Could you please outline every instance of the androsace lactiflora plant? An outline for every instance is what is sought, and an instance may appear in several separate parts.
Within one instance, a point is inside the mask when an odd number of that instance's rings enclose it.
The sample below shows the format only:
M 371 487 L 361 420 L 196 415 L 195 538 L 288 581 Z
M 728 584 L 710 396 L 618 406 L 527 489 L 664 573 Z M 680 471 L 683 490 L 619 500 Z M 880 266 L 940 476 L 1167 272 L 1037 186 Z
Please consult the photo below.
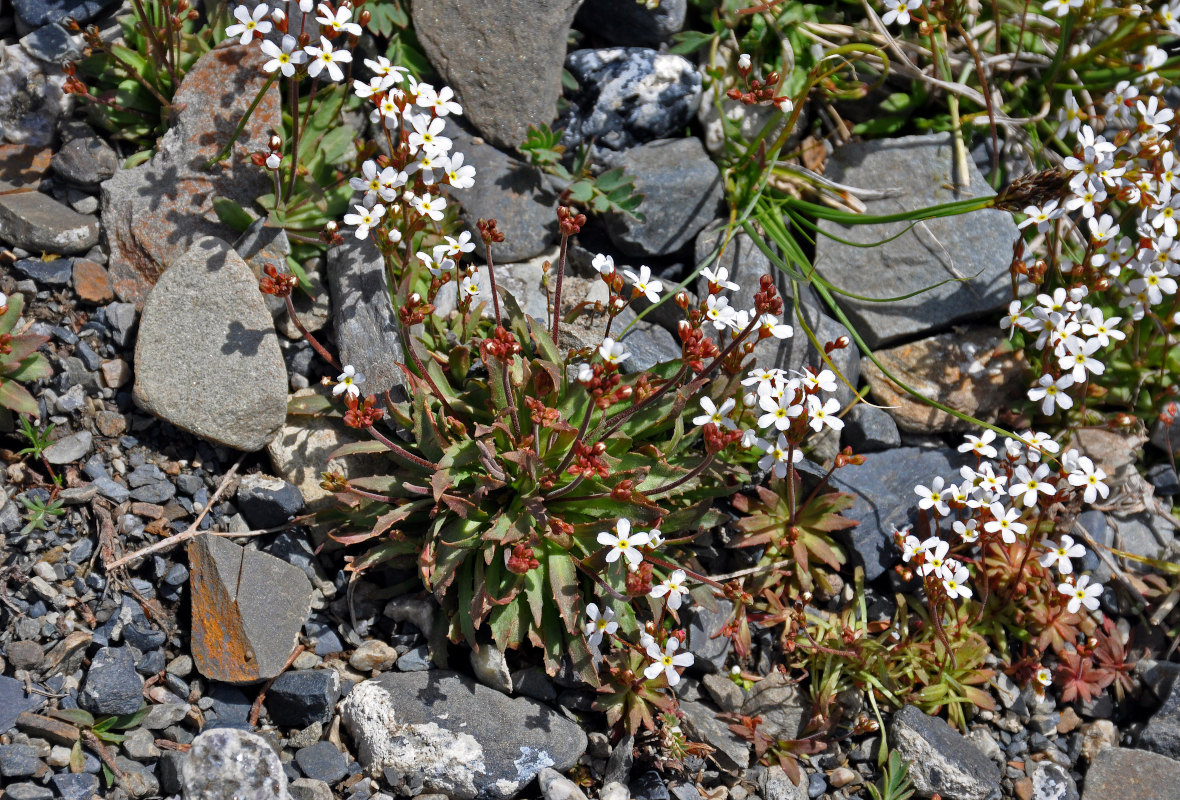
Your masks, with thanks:
M 827 371 L 751 370 L 748 356 L 758 338 L 792 336 L 782 319 L 783 303 L 769 276 L 763 276 L 749 298 L 722 268 L 706 271 L 710 291 L 695 307 L 683 291 L 672 298 L 685 315 L 677 327 L 681 357 L 631 376 L 621 370 L 631 356 L 616 320 L 633 299 L 659 302 L 666 290 L 649 268 L 617 269 L 609 255 L 593 259 L 609 299 L 596 310 L 607 318 L 599 339 L 587 345 L 561 336 L 571 314 L 563 299 L 568 241 L 585 223 L 585 216 L 569 204 L 557 208 L 561 247 L 556 264 L 546 267 L 547 319 L 530 318 L 497 286 L 494 255 L 503 238 L 494 219 L 479 222 L 485 262 L 471 264 L 472 236 L 448 225 L 448 191 L 472 186 L 477 175 L 446 134 L 444 117 L 462 112 L 451 90 L 416 81 L 380 58 L 364 62 L 372 76 L 353 80 L 354 93 L 369 109 L 382 141 L 360 147 L 367 154 L 349 185 L 357 192 L 343 231 L 331 222 L 324 238 L 335 245 L 351 236 L 375 245 L 392 280 L 409 400 L 363 393 L 364 375 L 353 365 L 341 364 L 305 330 L 305 336 L 338 373 L 331 393 L 344 403 L 343 420 L 371 438 L 342 447 L 336 454 L 387 454 L 391 473 L 350 478 L 325 473 L 324 484 L 338 494 L 336 540 L 367 548 L 349 562 L 354 573 L 386 566 L 411 566 L 444 611 L 431 634 L 436 658 L 445 659 L 444 638 L 503 649 L 532 645 L 542 651 L 547 669 L 555 673 L 567 658 L 583 679 L 603 686 L 599 705 L 613 725 L 655 728 L 655 709 L 669 710 L 673 700 L 660 690 L 679 682 L 681 670 L 692 663 L 679 617 L 691 602 L 690 589 L 741 595 L 692 569 L 679 546 L 720 520 L 713 501 L 749 481 L 736 454 L 756 447 L 760 467 L 783 479 L 800 458 L 808 432 L 841 427 L 834 375 Z M 288 80 L 342 81 L 352 58 L 331 40 L 355 34 L 347 10 L 320 4 L 321 42 L 299 46 L 278 20 L 276 32 L 259 32 L 267 13 L 242 8 L 232 34 L 260 42 L 273 59 L 263 68 Z M 297 279 L 270 264 L 261 290 L 289 300 Z M 254 161 L 277 175 L 284 167 L 284 141 L 279 136 Z M 454 292 L 453 312 L 436 313 L 443 292 Z

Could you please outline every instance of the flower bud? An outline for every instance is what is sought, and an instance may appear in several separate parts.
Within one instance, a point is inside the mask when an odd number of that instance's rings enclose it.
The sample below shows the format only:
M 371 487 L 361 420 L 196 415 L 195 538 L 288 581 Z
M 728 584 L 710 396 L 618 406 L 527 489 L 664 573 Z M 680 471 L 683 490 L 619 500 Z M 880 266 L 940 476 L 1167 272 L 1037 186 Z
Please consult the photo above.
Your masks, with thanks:
M 272 151 L 276 151 L 281 149 L 282 145 L 282 139 L 277 135 L 271 135 L 269 142 L 269 147 Z

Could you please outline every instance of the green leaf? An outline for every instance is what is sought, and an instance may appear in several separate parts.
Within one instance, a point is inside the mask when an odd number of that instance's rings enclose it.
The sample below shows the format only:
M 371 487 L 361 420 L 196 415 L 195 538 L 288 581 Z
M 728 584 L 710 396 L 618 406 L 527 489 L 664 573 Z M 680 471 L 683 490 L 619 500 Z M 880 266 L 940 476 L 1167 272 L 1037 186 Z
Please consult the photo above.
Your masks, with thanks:
M 12 331 L 19 320 L 24 301 L 24 294 L 17 293 L 10 296 L 7 303 L 7 309 L 3 315 L 0 315 L 0 334 L 6 334 Z
M 255 217 L 233 201 L 224 197 L 215 197 L 213 201 L 214 210 L 220 221 L 240 232 L 244 231 L 254 222 Z
M 717 35 L 716 33 L 707 33 L 699 31 L 689 30 L 675 34 L 672 38 L 674 43 L 667 51 L 672 54 L 686 55 L 694 53 L 709 44 Z
M 81 709 L 58 709 L 50 712 L 50 716 L 60 719 L 75 725 L 88 728 L 93 727 L 95 723 L 95 719 L 92 714 Z
M 0 407 L 5 407 L 17 413 L 25 414 L 35 417 L 39 417 L 39 406 L 34 397 L 23 387 L 11 380 L 0 379 Z
M 31 356 L 20 363 L 17 369 L 7 374 L 11 379 L 25 382 L 47 378 L 53 376 L 53 371 L 47 359 L 42 355 L 38 353 Z
M 547 542 L 546 551 L 549 583 L 556 606 L 567 631 L 574 634 L 578 629 L 580 595 L 576 568 L 570 555 L 552 542 Z
M 125 730 L 137 727 L 150 711 L 150 706 L 144 704 L 140 709 L 133 713 L 128 715 L 121 715 L 113 717 L 109 728 L 116 730 Z

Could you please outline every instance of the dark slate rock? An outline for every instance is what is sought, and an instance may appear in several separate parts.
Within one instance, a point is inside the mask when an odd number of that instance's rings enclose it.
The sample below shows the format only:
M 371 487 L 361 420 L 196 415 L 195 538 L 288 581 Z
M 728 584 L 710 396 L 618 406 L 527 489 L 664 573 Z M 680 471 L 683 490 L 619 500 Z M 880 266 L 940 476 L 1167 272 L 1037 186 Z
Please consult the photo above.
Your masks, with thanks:
M 373 774 L 397 765 L 410 780 L 420 775 L 428 791 L 443 791 L 453 797 L 508 800 L 533 779 L 544 766 L 563 772 L 575 764 L 588 747 L 587 737 L 582 728 L 546 706 L 525 698 L 511 698 L 455 672 L 437 670 L 428 672 L 388 673 L 355 686 L 341 705 L 341 716 L 356 745 L 360 763 Z M 400 742 L 418 750 L 419 757 L 427 752 L 425 744 L 407 744 L 426 736 L 450 753 L 471 752 L 469 761 L 448 764 L 399 763 L 395 754 Z M 434 724 L 445 733 L 431 731 Z
M 1156 495 L 1168 497 L 1180 494 L 1180 479 L 1170 464 L 1164 463 L 1155 466 L 1148 470 L 1146 476 L 1149 482 L 1155 487 Z
M 701 605 L 692 605 L 687 616 L 687 648 L 695 655 L 695 661 L 691 669 L 698 672 L 713 673 L 723 671 L 730 646 L 729 638 L 719 634 L 722 628 L 731 618 L 733 611 L 732 603 L 727 600 L 717 600 L 718 611 L 713 611 Z
M 13 6 L 19 19 L 30 28 L 37 28 L 52 22 L 60 23 L 71 18 L 81 24 L 93 19 L 116 0 L 13 0 Z
M 140 651 L 146 653 L 162 646 L 167 638 L 164 632 L 145 619 L 139 619 L 128 623 L 122 628 L 122 635 L 123 641 Z
M 901 443 L 899 430 L 891 415 L 882 409 L 865 403 L 857 403 L 844 418 L 845 426 L 842 432 L 842 443 L 853 448 L 855 454 L 879 451 L 899 447 Z
M 907 705 L 894 715 L 890 728 L 890 744 L 910 763 L 910 776 L 919 795 L 928 797 L 936 793 L 961 800 L 985 800 L 999 783 L 1000 775 L 998 767 L 969 741 L 940 718 L 928 716 L 916 707 Z
M 37 756 L 36 749 L 30 745 L 20 744 L 0 745 L 0 776 L 10 778 L 34 776 L 45 766 Z
M 25 50 L 38 59 L 45 62 L 53 63 L 68 59 L 75 59 L 82 55 L 81 51 L 68 32 L 61 24 L 51 23 L 32 31 L 20 39 L 20 43 Z
M 161 481 L 140 486 L 131 491 L 131 498 L 137 501 L 156 504 L 163 504 L 174 497 L 176 493 L 175 486 L 169 481 Z
M 575 50 L 566 57 L 566 68 L 580 85 L 564 118 L 563 144 L 572 146 L 593 140 L 596 145 L 615 150 L 623 150 L 639 144 L 680 134 L 694 116 L 700 103 L 702 79 L 694 65 L 683 57 L 636 47 L 618 47 L 596 50 Z
M 689 245 L 703 228 L 719 216 L 723 201 L 720 172 L 696 138 L 657 141 L 629 149 L 609 162 L 615 166 L 623 166 L 627 174 L 634 178 L 636 189 L 645 195 L 639 209 L 645 217 L 644 222 L 619 213 L 608 215 L 608 233 L 613 243 L 628 256 L 673 255 Z
M 183 786 L 182 781 L 182 767 L 187 754 L 175 751 L 164 751 L 156 765 L 156 771 L 162 791 L 171 794 L 177 794 L 181 792 Z
M 14 265 L 15 269 L 21 274 L 42 284 L 50 286 L 65 286 L 69 284 L 72 274 L 73 260 L 69 258 L 60 258 L 49 261 L 43 261 L 39 258 L 28 258 L 19 260 Z
M 587 0 L 580 8 L 575 18 L 575 26 L 586 32 L 616 45 L 627 46 L 656 47 L 683 28 L 687 9 L 687 0 L 661 0 L 656 8 L 649 8 L 646 4 L 629 0 Z
M 130 497 L 130 492 L 126 487 L 110 478 L 105 476 L 94 480 L 92 484 L 102 496 L 117 504 L 127 501 Z
M 104 647 L 93 658 L 82 690 L 77 700 L 81 707 L 98 715 L 124 715 L 134 713 L 143 704 L 142 693 L 144 681 L 135 670 L 135 660 L 130 649 L 125 647 L 116 648 Z
M 359 241 L 349 236 L 344 245 L 328 250 L 327 269 L 333 304 L 333 316 L 340 364 L 353 366 L 367 378 L 361 387 L 363 393 L 381 395 L 386 391 L 404 391 L 405 379 L 400 366 L 405 360 L 401 345 L 400 326 L 395 317 L 389 293 L 383 259 L 372 240 Z
M 274 527 L 283 524 L 304 510 L 304 500 L 298 488 L 283 480 L 258 473 L 254 473 L 243 477 L 236 495 L 236 504 L 243 517 L 252 528 L 259 529 Z
M 398 670 L 405 672 L 416 672 L 429 670 L 433 667 L 428 646 L 423 645 L 411 649 L 399 657 L 396 663 Z
M 51 781 L 57 794 L 64 800 L 89 800 L 97 796 L 99 788 L 99 778 L 95 775 L 84 773 L 64 773 L 52 775 Z
M 670 800 L 671 796 L 658 771 L 649 769 L 640 773 L 629 782 L 628 787 L 634 800 Z
M 278 726 L 302 728 L 315 722 L 326 723 L 330 721 L 334 707 L 340 695 L 340 674 L 330 668 L 301 671 L 288 671 L 279 676 L 271 685 L 266 696 L 266 704 L 272 720 Z
M 688 731 L 696 740 L 716 748 L 710 756 L 722 770 L 731 773 L 740 773 L 749 766 L 749 743 L 730 730 L 727 723 L 717 718 L 715 709 L 701 702 L 681 700 L 679 704 L 684 716 Z
M 818 270 L 835 285 L 874 298 L 897 297 L 921 290 L 942 280 L 964 278 L 903 300 L 886 303 L 868 302 L 837 295 L 837 300 L 871 348 L 936 332 L 958 322 L 996 312 L 1010 301 L 1009 265 L 1018 232 L 1010 214 L 995 210 L 985 210 L 947 218 L 927 220 L 906 231 L 911 222 L 846 227 L 822 221 L 820 229 L 836 237 L 860 244 L 882 242 L 872 247 L 851 246 L 826 236 L 818 236 L 815 261 Z M 963 191 L 945 188 L 955 184 L 953 149 L 949 132 L 855 143 L 842 146 L 828 162 L 825 176 L 835 181 L 870 190 L 893 190 L 886 197 L 864 200 L 868 214 L 890 214 L 993 193 L 974 165 L 970 164 L 970 188 Z
M 99 224 L 96 217 L 80 214 L 38 190 L 0 195 L 0 237 L 10 245 L 35 253 L 45 252 L 72 255 L 85 253 L 99 242 Z
M 1162 706 L 1149 720 L 1140 737 L 1140 747 L 1173 758 L 1180 756 L 1180 685 L 1174 682 Z
M 236 687 L 220 683 L 212 683 L 206 691 L 206 696 L 212 700 L 211 710 L 218 719 L 225 722 L 247 722 L 251 711 L 252 700 L 241 690 Z
M 347 774 L 348 760 L 334 745 L 327 741 L 320 741 L 296 751 L 295 760 L 301 771 L 306 777 L 322 781 L 330 785 L 339 781 Z
M 113 148 L 102 139 L 96 136 L 71 140 L 61 147 L 54 155 L 51 161 L 51 169 L 58 176 L 83 188 L 97 188 L 100 183 L 112 177 L 119 167 L 118 157 Z
M 116 345 L 123 349 L 132 342 L 132 334 L 136 326 L 139 315 L 135 304 L 128 302 L 114 302 L 105 307 L 106 319 Z
M 491 144 L 511 151 L 524 141 L 530 124 L 553 121 L 561 91 L 561 68 L 569 29 L 580 0 L 500 0 L 494 12 L 465 0 L 438 0 L 411 4 L 413 26 L 429 60 L 458 95 L 466 117 Z
M 1114 747 L 1100 750 L 1093 758 L 1085 776 L 1083 800 L 1110 800 L 1114 798 L 1133 798 L 1137 800 L 1175 800 L 1177 787 L 1180 783 L 1180 761 L 1143 750 Z
M 892 526 L 900 528 L 916 519 L 917 499 L 913 492 L 915 485 L 928 484 L 935 476 L 954 477 L 961 465 L 967 463 L 963 455 L 952 449 L 930 449 L 903 447 L 876 453 L 867 453 L 865 463 L 860 466 L 850 466 L 836 472 L 829 483 L 835 489 L 855 495 L 855 504 L 842 515 L 861 523 L 840 535 L 851 545 L 853 558 L 865 567 L 865 580 L 874 580 L 899 561 L 899 552 L 892 538 Z

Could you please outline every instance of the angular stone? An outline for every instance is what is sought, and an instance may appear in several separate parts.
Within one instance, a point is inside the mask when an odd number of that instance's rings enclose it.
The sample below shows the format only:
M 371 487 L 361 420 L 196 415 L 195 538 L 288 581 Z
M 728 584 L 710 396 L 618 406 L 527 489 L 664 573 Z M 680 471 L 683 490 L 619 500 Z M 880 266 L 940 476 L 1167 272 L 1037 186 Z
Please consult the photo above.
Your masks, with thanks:
M 855 453 L 866 453 L 900 447 L 901 441 L 897 424 L 887 411 L 864 403 L 857 403 L 844 418 L 845 424 L 841 438 L 842 445 L 851 446 Z
M 1180 681 L 1173 684 L 1163 704 L 1150 719 L 1141 734 L 1139 743 L 1142 748 L 1173 758 L 1180 756 Z
M 101 649 L 92 659 L 83 688 L 78 699 L 79 705 L 97 715 L 125 715 L 135 713 L 143 704 L 142 692 L 144 681 L 136 672 L 134 659 L 129 647 L 107 647 Z
M 647 255 L 672 255 L 686 247 L 702 229 L 720 215 L 723 199 L 720 172 L 696 138 L 656 141 L 624 151 L 611 165 L 624 167 L 626 174 L 634 179 L 636 190 L 645 196 L 638 210 L 645 216 L 644 222 L 623 214 L 609 214 L 607 221 L 611 241 L 625 254 L 637 257 Z
M 91 260 L 84 258 L 74 258 L 73 263 L 73 285 L 80 299 L 98 305 L 105 304 L 113 300 L 114 296 L 109 277 L 105 268 L 101 265 Z
M 856 499 L 852 507 L 843 512 L 841 516 L 858 521 L 859 525 L 838 534 L 852 545 L 850 554 L 855 562 L 864 565 L 866 580 L 874 580 L 899 561 L 900 554 L 892 539 L 892 529 L 912 522 L 916 515 L 916 499 L 912 489 L 919 484 L 927 485 L 936 476 L 955 477 L 959 467 L 967 462 L 963 455 L 952 449 L 931 449 L 904 447 L 875 453 L 866 453 L 864 465 L 847 467 L 834 473 L 830 481 L 831 488 L 855 495 Z
M 394 315 L 383 259 L 373 242 L 368 239 L 360 241 L 350 236 L 345 244 L 328 250 L 327 269 L 333 304 L 333 316 L 340 364 L 353 366 L 366 377 L 361 389 L 363 394 L 375 394 L 379 397 L 386 391 L 402 390 L 407 383 L 402 368 L 405 361 L 401 342 L 400 325 Z
M 118 157 L 113 148 L 102 139 L 96 136 L 73 139 L 62 146 L 53 157 L 51 167 L 54 173 L 69 182 L 85 188 L 97 188 L 99 184 L 113 176 L 119 167 Z
M 160 280 L 145 303 L 136 347 L 134 399 L 141 408 L 203 438 L 239 450 L 254 451 L 264 447 L 285 421 L 287 375 L 271 319 L 247 265 L 223 242 L 209 237 L 200 239 Z
M 116 0 L 13 0 L 13 5 L 19 18 L 30 28 L 38 28 L 49 23 L 60 23 L 72 18 L 80 24 L 90 21 L 104 10 Z
M 60 62 L 66 60 L 74 60 L 82 56 L 82 36 L 78 34 L 76 40 L 61 24 L 51 23 L 32 31 L 20 39 L 21 46 L 33 57 L 43 62 Z
M 93 436 L 89 431 L 83 430 L 57 440 L 47 447 L 44 452 L 44 456 L 51 464 L 64 465 L 80 460 L 89 452 L 92 444 Z
M 791 739 L 796 738 L 809 715 L 809 705 L 792 681 L 783 673 L 774 671 L 753 685 L 742 706 L 741 715 L 746 716 L 761 716 L 764 720 L 759 730 L 772 737 Z
M 1133 798 L 1137 800 L 1175 800 L 1176 788 L 1180 783 L 1180 761 L 1143 750 L 1112 747 L 1100 751 L 1095 755 L 1085 776 L 1082 800 L 1110 800 L 1114 798 Z
M 707 744 L 716 749 L 708 756 L 725 772 L 739 774 L 749 766 L 749 743 L 739 737 L 729 729 L 728 724 L 717 718 L 714 709 L 700 702 L 680 700 L 679 706 L 684 715 L 688 733 L 693 740 Z
M 942 334 L 874 353 L 879 362 L 900 381 L 917 391 L 919 395 L 935 400 L 960 412 L 993 423 L 1000 412 L 1010 406 L 1011 398 L 1020 394 L 1023 387 L 1026 364 L 1021 351 L 1013 349 L 1008 340 L 991 329 L 972 329 Z M 974 431 L 977 426 L 920 401 L 889 379 L 875 363 L 868 361 L 862 366 L 874 401 L 887 408 L 900 430 L 917 433 L 936 433 Z
M 523 142 L 530 124 L 553 121 L 561 91 L 561 73 L 567 35 L 580 0 L 500 0 L 492 14 L 487 8 L 459 0 L 435 0 L 412 3 L 412 22 L 427 57 L 459 97 L 465 116 L 489 142 L 510 152 Z
M 52 149 L 22 144 L 0 143 L 0 195 L 16 191 L 36 191 L 42 178 L 51 164 Z
M 295 645 L 297 636 L 310 613 L 312 586 L 302 570 L 268 554 L 243 548 L 222 537 L 201 534 L 188 544 L 192 601 L 192 649 L 194 662 L 201 674 L 210 679 L 233 684 L 246 684 L 275 677 L 283 668 Z
M 587 737 L 580 727 L 538 702 L 524 698 L 510 698 L 454 672 L 438 671 L 389 673 L 356 685 L 341 705 L 341 716 L 357 747 L 358 759 L 371 775 L 385 775 L 386 780 L 422 781 L 425 791 L 445 793 L 452 798 L 506 800 L 516 794 L 546 766 L 561 772 L 571 767 L 587 748 Z
M 683 28 L 687 10 L 686 0 L 660 0 L 658 6 L 652 8 L 645 4 L 626 0 L 587 0 L 578 11 L 575 20 L 575 26 L 617 45 L 630 46 L 657 47 Z
M 272 720 L 277 725 L 288 728 L 294 727 L 303 728 L 315 722 L 328 723 L 340 694 L 340 676 L 336 671 L 328 669 L 286 671 L 271 684 L 267 692 L 266 703 Z
M 927 798 L 937 793 L 944 797 L 962 800 L 985 800 L 999 783 L 1001 775 L 998 767 L 965 738 L 940 718 L 929 716 L 916 707 L 907 705 L 894 715 L 890 728 L 890 744 L 910 763 L 909 774 L 919 795 Z
M 228 797 L 237 800 L 288 800 L 287 779 L 277 754 L 262 736 L 228 727 L 205 731 L 194 739 L 182 766 L 183 797 L 187 800 L 223 800 Z
M 3 56 L 0 60 L 0 135 L 8 142 L 42 148 L 52 145 L 55 140 L 58 119 L 69 114 L 73 107 L 73 96 L 62 91 L 67 75 L 60 69 L 46 65 L 32 57 L 18 44 L 3 45 Z M 22 0 L 22 2 L 36 3 L 40 0 Z
M 99 242 L 99 227 L 97 218 L 80 214 L 41 192 L 18 192 L 0 195 L 0 240 L 36 254 L 45 253 L 68 255 L 84 253 Z
M 201 57 L 189 70 L 175 96 L 176 118 L 148 163 L 120 172 L 102 185 L 102 219 L 110 250 L 109 271 L 119 299 L 141 303 L 162 272 L 203 236 L 215 236 L 230 242 L 237 236 L 233 229 L 219 221 L 213 208 L 214 198 L 222 197 L 251 209 L 255 197 L 270 190 L 270 178 L 249 162 L 249 154 L 263 148 L 273 129 L 280 129 L 279 88 L 274 85 L 262 99 L 228 159 L 207 172 L 204 165 L 221 150 L 268 76 L 260 68 L 266 57 L 258 48 L 226 43 Z
M 47 261 L 40 258 L 27 258 L 16 261 L 13 266 L 17 272 L 41 284 L 49 286 L 65 286 L 69 284 L 72 272 L 72 260 L 68 258 L 56 258 Z
M 910 222 L 847 226 L 821 221 L 821 231 L 856 244 L 879 243 L 869 247 L 852 246 L 823 235 L 817 237 L 815 264 L 820 274 L 840 288 L 878 299 L 904 296 L 948 279 L 952 281 L 904 300 L 885 303 L 861 301 L 838 295 L 836 299 L 872 349 L 903 339 L 933 333 L 970 318 L 987 315 L 1005 307 L 1011 297 L 1008 267 L 1012 258 L 1012 247 L 1019 235 L 1010 214 L 995 210 L 983 210 L 964 215 L 921 221 L 908 230 Z M 828 162 L 825 176 L 836 182 L 887 193 L 885 197 L 864 200 L 868 214 L 890 214 L 993 193 L 973 163 L 969 163 L 969 188 L 956 191 L 953 146 L 949 132 L 854 143 L 841 147 Z
M 253 473 L 242 478 L 236 497 L 238 509 L 251 527 L 260 529 L 279 526 L 304 510 L 304 502 L 298 488 L 283 480 L 258 473 Z

